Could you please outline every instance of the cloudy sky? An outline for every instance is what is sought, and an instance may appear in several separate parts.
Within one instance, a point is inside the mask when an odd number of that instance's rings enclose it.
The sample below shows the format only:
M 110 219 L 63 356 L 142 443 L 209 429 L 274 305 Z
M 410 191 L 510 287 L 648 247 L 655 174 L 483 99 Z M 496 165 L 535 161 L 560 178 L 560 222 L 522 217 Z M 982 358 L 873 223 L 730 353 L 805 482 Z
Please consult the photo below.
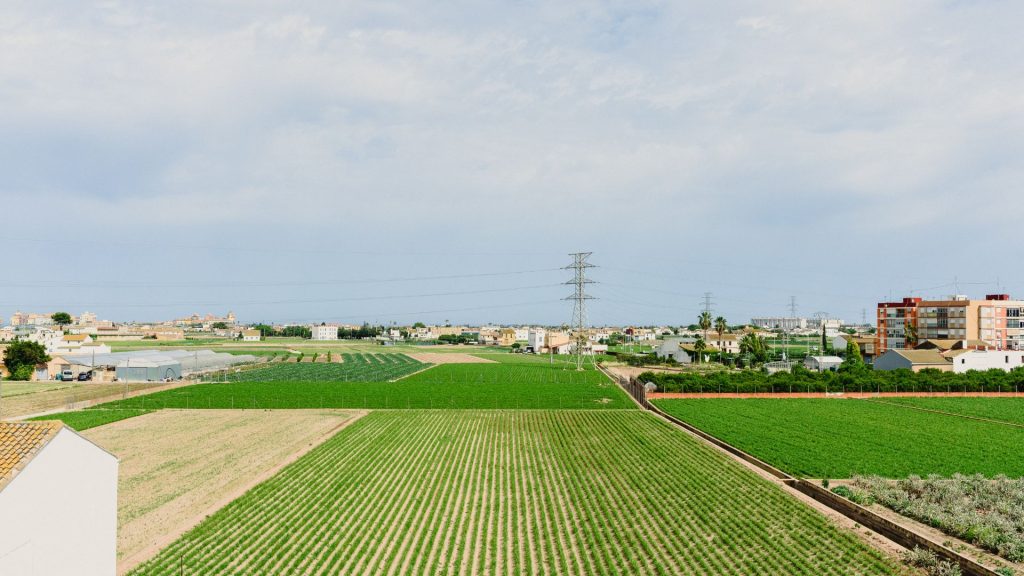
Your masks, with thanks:
M 1019 257 L 1024 141 L 1024 3 L 1008 1 L 781 0 L 776 2 L 260 2 L 11 2 L 0 3 L 0 243 L 5 249 L 0 281 L 0 318 L 20 310 L 91 310 L 113 320 L 141 320 L 231 310 L 248 321 L 567 322 L 567 252 L 593 250 L 592 323 L 691 323 L 708 291 L 716 312 L 738 323 L 756 315 L 783 314 L 792 295 L 804 315 L 822 312 L 856 321 L 880 299 L 914 295 L 1024 293 Z

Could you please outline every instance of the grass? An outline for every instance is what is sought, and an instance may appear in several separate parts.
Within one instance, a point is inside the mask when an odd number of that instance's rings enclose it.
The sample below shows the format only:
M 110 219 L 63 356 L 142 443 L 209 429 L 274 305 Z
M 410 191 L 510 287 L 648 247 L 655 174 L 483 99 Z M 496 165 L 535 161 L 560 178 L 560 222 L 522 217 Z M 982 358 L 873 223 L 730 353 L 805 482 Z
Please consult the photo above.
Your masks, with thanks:
M 169 576 L 184 574 L 745 574 L 868 575 L 897 573 L 894 564 L 776 486 L 656 418 L 639 411 L 590 412 L 582 411 L 389 411 L 366 415 L 273 477 L 214 514 L 130 574 L 134 576 Z
M 556 364 L 454 364 L 438 365 L 395 382 L 333 382 L 323 381 L 269 382 L 255 381 L 199 384 L 105 404 L 104 408 L 222 408 L 284 409 L 307 408 L 386 409 L 543 409 L 573 408 L 578 409 L 621 409 L 635 406 L 621 390 L 601 373 L 592 369 L 581 372 L 566 370 Z M 310 368 L 329 365 L 307 364 Z
M 88 409 L 80 411 L 67 412 L 31 418 L 30 420 L 59 420 L 76 431 L 80 431 L 142 415 L 153 411 L 148 409 Z
M 898 403 L 910 406 L 959 414 L 967 416 L 989 419 L 1024 425 L 1024 398 L 978 398 L 964 397 L 962 398 L 885 398 L 886 402 Z
M 1024 476 L 1024 454 L 1019 449 L 1024 443 L 1024 429 L 914 410 L 898 406 L 855 400 L 812 399 L 752 400 L 711 399 L 673 400 L 654 401 L 665 411 L 794 475 L 812 478 L 849 478 L 855 475 L 876 475 L 895 478 L 916 474 L 923 475 L 983 474 L 987 476 L 1002 474 L 1015 477 Z

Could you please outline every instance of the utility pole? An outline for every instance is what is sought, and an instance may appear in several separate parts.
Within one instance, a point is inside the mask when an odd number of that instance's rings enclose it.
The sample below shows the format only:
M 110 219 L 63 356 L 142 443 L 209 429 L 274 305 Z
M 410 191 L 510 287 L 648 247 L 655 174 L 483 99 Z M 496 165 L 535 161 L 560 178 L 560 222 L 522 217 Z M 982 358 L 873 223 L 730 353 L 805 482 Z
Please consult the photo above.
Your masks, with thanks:
M 564 299 L 573 301 L 573 312 L 572 325 L 574 333 L 575 347 L 574 352 L 577 371 L 582 371 L 585 358 L 585 346 L 587 342 L 586 325 L 586 301 L 594 298 L 585 292 L 586 285 L 594 282 L 586 278 L 586 269 L 596 267 L 587 261 L 592 254 L 591 252 L 570 253 L 573 258 L 573 264 L 562 268 L 574 271 L 574 277 L 564 284 L 574 286 L 574 293 Z

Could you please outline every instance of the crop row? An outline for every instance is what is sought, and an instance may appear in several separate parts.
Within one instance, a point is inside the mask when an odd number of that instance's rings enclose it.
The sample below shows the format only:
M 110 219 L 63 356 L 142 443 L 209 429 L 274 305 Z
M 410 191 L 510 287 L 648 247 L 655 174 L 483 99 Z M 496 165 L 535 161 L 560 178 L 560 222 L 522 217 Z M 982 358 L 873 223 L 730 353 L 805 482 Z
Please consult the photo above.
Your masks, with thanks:
M 578 371 L 545 364 L 449 364 L 435 366 L 394 382 L 354 382 L 314 380 L 268 381 L 251 381 L 198 384 L 106 404 L 102 408 L 158 409 L 162 408 L 277 409 L 315 408 L 380 409 L 618 409 L 635 407 L 621 389 L 597 370 Z M 273 367 L 317 368 L 333 366 L 329 364 L 287 364 Z
M 654 400 L 655 404 L 667 412 L 792 474 L 810 478 L 849 478 L 857 474 L 896 478 L 917 474 L 921 475 L 936 474 L 947 476 L 957 473 L 1024 476 L 1024 454 L 1018 448 L 1024 444 L 1024 428 L 917 410 L 898 405 L 862 400 L 823 399 L 768 399 L 746 400 L 716 399 L 677 400 Z
M 412 412 L 372 412 L 217 513 L 131 573 L 136 576 L 216 574 L 414 574 L 745 574 L 893 574 L 895 569 L 886 559 L 773 485 L 666 424 L 640 411 L 534 411 Z
M 383 382 L 397 379 L 429 366 L 402 354 L 374 354 L 348 353 L 342 354 L 343 362 L 339 363 L 276 363 L 263 365 L 257 368 L 230 373 L 220 378 L 223 382 L 353 382 L 368 381 Z

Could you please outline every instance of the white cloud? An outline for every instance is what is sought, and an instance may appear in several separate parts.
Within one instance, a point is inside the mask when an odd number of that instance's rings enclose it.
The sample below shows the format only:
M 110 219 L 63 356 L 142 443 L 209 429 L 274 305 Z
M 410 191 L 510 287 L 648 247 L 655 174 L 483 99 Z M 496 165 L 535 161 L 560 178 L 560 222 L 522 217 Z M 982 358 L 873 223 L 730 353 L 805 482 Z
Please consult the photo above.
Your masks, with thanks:
M 771 251 L 748 242 L 749 233 L 764 232 L 794 243 L 812 233 L 863 237 L 854 259 L 866 267 L 894 233 L 923 238 L 942 225 L 959 199 L 983 196 L 1013 205 L 993 216 L 969 203 L 957 211 L 979 243 L 1005 236 L 985 224 L 1019 211 L 1018 185 L 1024 101 L 1024 44 L 1014 26 L 1024 9 L 1008 3 L 969 3 L 793 0 L 774 4 L 739 2 L 709 5 L 616 3 L 492 4 L 463 9 L 431 3 L 196 3 L 173 13 L 161 5 L 107 2 L 79 11 L 28 3 L 0 7 L 0 167 L 0 196 L 13 213 L 46 210 L 84 215 L 91 221 L 129 222 L 143 213 L 148 224 L 175 230 L 214 224 L 329 227 L 340 218 L 366 228 L 397 226 L 396 243 L 420 237 L 442 219 L 470 227 L 515 229 L 525 235 L 557 233 L 599 239 L 617 225 L 681 232 L 699 240 L 725 227 L 746 232 L 715 239 L 727 251 Z

